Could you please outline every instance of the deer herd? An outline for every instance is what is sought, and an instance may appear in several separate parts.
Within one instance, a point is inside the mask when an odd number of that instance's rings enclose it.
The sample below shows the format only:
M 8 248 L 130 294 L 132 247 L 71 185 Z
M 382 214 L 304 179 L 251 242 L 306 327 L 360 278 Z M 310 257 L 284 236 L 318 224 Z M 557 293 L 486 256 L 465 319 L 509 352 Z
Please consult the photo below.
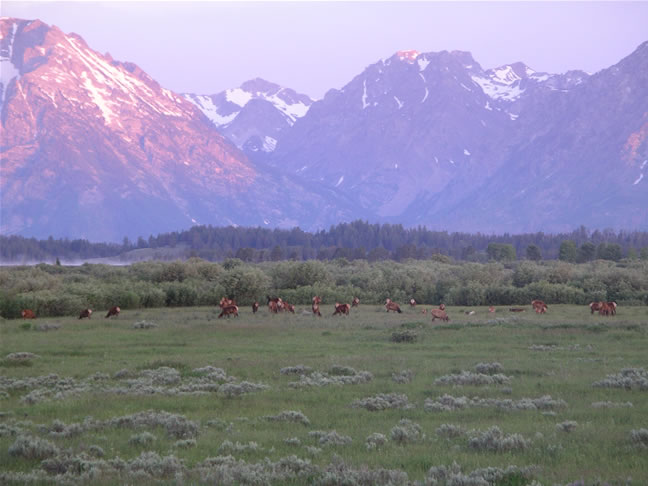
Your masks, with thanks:
M 275 314 L 282 312 L 290 312 L 295 314 L 295 306 L 277 297 L 267 296 L 267 306 L 270 313 Z M 616 316 L 617 303 L 598 301 L 589 303 L 591 314 L 597 312 L 602 316 Z M 239 308 L 233 298 L 223 297 L 219 304 L 221 311 L 217 318 L 233 316 L 238 318 Z M 420 313 L 430 315 L 433 321 L 437 319 L 444 321 L 450 321 L 443 302 L 438 308 L 424 309 Z M 360 302 L 358 297 L 354 297 L 351 304 L 336 302 L 333 315 L 349 315 L 351 308 L 359 306 Z M 540 300 L 533 300 L 531 304 L 534 311 L 538 314 L 545 314 L 548 309 L 547 304 Z M 389 298 L 387 298 L 384 305 L 387 312 L 403 313 L 400 306 Z M 312 314 L 321 317 L 320 306 L 322 299 L 315 295 L 312 299 Z M 36 319 L 36 314 L 31 309 L 25 309 L 20 312 L 23 319 Z M 117 306 L 113 306 L 108 311 L 106 318 L 119 316 L 121 309 Z M 90 319 L 93 311 L 87 307 L 80 312 L 79 319 L 86 318 Z M 252 305 L 252 311 L 255 315 L 261 305 L 255 301 Z M 512 307 L 508 309 L 513 312 L 524 312 L 526 308 Z M 417 306 L 416 300 L 412 298 L 408 303 L 413 309 Z M 488 313 L 496 313 L 495 306 L 489 306 Z M 474 315 L 476 311 L 466 311 L 465 315 Z
M 270 313 L 277 314 L 281 312 L 290 312 L 295 313 L 295 306 L 277 297 L 267 296 L 267 305 Z M 597 311 L 604 316 L 615 315 L 617 304 L 613 302 L 593 302 L 589 304 L 592 314 Z M 437 319 L 444 321 L 450 321 L 445 304 L 441 303 L 438 308 L 424 309 L 420 313 L 430 315 L 433 321 Z M 220 304 L 222 311 L 219 317 L 234 315 L 238 317 L 238 307 L 233 299 L 222 297 Z M 359 297 L 354 297 L 351 304 L 335 302 L 334 315 L 349 315 L 351 308 L 359 306 L 360 302 Z M 548 309 L 547 303 L 536 299 L 531 302 L 532 309 L 538 314 L 545 314 Z M 386 312 L 402 313 L 399 304 L 387 298 L 384 305 Z M 312 299 L 312 314 L 321 317 L 320 306 L 322 298 L 315 295 Z M 510 307 L 510 312 L 525 312 L 526 308 Z M 253 313 L 257 312 L 260 305 L 257 301 L 252 304 Z M 418 303 L 412 298 L 409 302 L 410 308 L 415 308 Z M 489 306 L 488 313 L 495 313 L 497 309 L 493 306 Z M 475 310 L 463 312 L 467 315 L 475 315 Z

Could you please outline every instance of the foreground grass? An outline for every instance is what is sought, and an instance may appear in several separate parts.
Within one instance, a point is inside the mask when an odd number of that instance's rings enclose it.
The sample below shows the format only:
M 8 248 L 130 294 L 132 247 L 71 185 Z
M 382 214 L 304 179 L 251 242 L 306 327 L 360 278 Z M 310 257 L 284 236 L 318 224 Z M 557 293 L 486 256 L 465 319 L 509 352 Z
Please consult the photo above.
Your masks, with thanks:
M 0 379 L 15 379 L 55 374 L 82 382 L 98 372 L 104 374 L 84 391 L 25 402 L 24 398 L 32 389 L 11 389 L 0 396 L 0 471 L 29 471 L 41 468 L 41 460 L 8 453 L 20 434 L 7 428 L 20 427 L 23 433 L 45 438 L 72 455 L 88 451 L 93 444 L 103 449 L 105 461 L 117 456 L 132 461 L 145 451 L 176 455 L 189 469 L 209 457 L 230 454 L 249 463 L 295 455 L 322 467 L 341 460 L 354 467 L 382 468 L 405 471 L 411 481 L 423 481 L 430 467 L 458 463 L 466 473 L 482 467 L 535 466 L 532 477 L 542 484 L 566 484 L 570 482 L 625 484 L 630 477 L 634 484 L 648 484 L 648 448 L 631 440 L 630 431 L 648 427 L 648 389 L 600 388 L 591 384 L 626 368 L 648 368 L 648 308 L 642 307 L 622 308 L 612 319 L 590 314 L 586 307 L 552 306 L 547 315 L 511 314 L 504 307 L 494 315 L 479 307 L 473 316 L 464 314 L 469 308 L 449 308 L 450 323 L 433 322 L 419 310 L 405 309 L 403 314 L 388 314 L 379 306 L 362 306 L 347 317 L 331 317 L 327 306 L 325 317 L 317 319 L 298 310 L 296 315 L 269 315 L 264 308 L 256 316 L 246 307 L 238 319 L 217 319 L 218 311 L 212 308 L 155 309 L 123 312 L 118 319 L 45 319 L 27 323 L 18 320 L 0 321 Z M 124 383 L 114 375 L 125 368 L 133 379 L 145 370 L 169 367 L 179 371 L 179 385 L 199 376 L 193 369 L 210 365 L 224 370 L 237 383 L 244 381 L 266 385 L 270 388 L 229 398 L 218 391 L 195 395 L 142 394 L 105 392 Z M 194 443 L 185 449 L 159 425 L 141 429 L 107 427 L 58 438 L 48 430 L 56 419 L 66 424 L 81 423 L 89 416 L 100 422 L 148 410 L 163 411 L 184 416 L 200 425 Z M 426 411 L 423 402 L 445 395 L 518 400 L 549 395 L 568 404 L 554 409 L 509 411 L 493 407 L 471 407 L 453 411 Z M 299 381 L 299 375 L 280 375 L 280 368 L 303 365 L 324 373 L 337 365 L 370 372 L 374 378 L 365 384 L 294 388 L 289 383 Z M 502 364 L 501 373 L 511 379 L 509 384 L 451 386 L 435 384 L 437 377 L 473 370 L 479 362 Z M 528 445 L 498 452 L 469 446 L 470 437 L 497 425 L 505 435 L 520 434 Z M 356 400 L 387 393 L 405 394 L 414 408 L 373 411 L 350 406 Z M 401 443 L 390 439 L 391 431 L 404 417 L 419 425 L 423 435 Z M 318 430 L 349 436 L 353 441 L 346 445 L 322 445 L 310 432 Z M 285 411 L 299 411 L 309 419 L 309 424 L 266 420 Z M 435 432 L 443 424 L 457 425 L 464 433 L 451 439 Z M 365 440 L 372 433 L 384 434 L 388 440 L 383 446 L 368 450 Z M 411 331 L 418 335 L 413 343 L 391 342 L 393 332 Z M 411 383 L 394 383 L 391 374 L 410 369 L 414 374 Z M 17 352 L 32 352 L 39 357 L 15 363 L 4 356 Z M 151 443 L 138 443 L 132 437 L 147 430 L 156 437 Z M 594 408 L 591 403 L 608 401 L 633 405 L 616 408 Z M 61 325 L 57 331 L 37 332 L 33 327 L 44 322 Z M 158 326 L 150 329 L 133 329 L 133 323 L 145 320 Z M 556 426 L 567 421 L 578 423 L 569 433 Z

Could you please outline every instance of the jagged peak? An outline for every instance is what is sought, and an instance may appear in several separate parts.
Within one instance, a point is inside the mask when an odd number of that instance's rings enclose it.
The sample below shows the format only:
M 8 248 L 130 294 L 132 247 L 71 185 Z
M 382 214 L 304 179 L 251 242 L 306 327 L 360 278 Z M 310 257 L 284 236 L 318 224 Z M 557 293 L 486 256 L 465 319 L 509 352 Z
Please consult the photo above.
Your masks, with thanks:
M 283 88 L 275 83 L 266 80 L 260 77 L 255 78 L 244 82 L 240 85 L 240 89 L 251 93 L 258 94 L 264 94 L 275 93 Z
M 411 49 L 412 50 L 400 50 L 396 52 L 395 56 L 400 60 L 406 61 L 409 62 L 414 62 L 419 55 L 420 53 L 419 51 Z
M 511 64 L 506 64 L 487 70 L 485 74 L 498 82 L 504 84 L 512 84 L 522 79 L 525 79 L 535 74 L 537 72 L 522 62 L 517 61 Z

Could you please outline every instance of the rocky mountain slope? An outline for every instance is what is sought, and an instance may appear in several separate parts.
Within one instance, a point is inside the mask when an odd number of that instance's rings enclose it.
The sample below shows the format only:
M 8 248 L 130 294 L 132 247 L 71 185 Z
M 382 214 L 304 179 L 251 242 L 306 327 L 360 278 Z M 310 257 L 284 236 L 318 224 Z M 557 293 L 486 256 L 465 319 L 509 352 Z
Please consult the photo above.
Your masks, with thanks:
M 370 66 L 340 90 L 330 90 L 323 99 L 313 104 L 307 115 L 298 121 L 269 157 L 270 163 L 322 184 L 335 187 L 351 195 L 361 207 L 375 212 L 379 219 L 407 224 L 424 224 L 436 228 L 470 231 L 560 231 L 581 223 L 593 228 L 648 228 L 648 193 L 641 179 L 648 157 L 645 126 L 648 119 L 648 43 L 644 43 L 632 55 L 610 68 L 591 76 L 577 70 L 561 75 L 538 73 L 521 63 L 484 71 L 468 52 L 420 53 L 406 50 Z
M 65 33 L 42 22 L 3 18 L 0 22 L 0 53 L 2 66 L 1 211 L 1 233 L 45 237 L 51 235 L 89 238 L 95 240 L 112 240 L 184 228 L 193 224 L 293 226 L 309 220 L 312 227 L 327 223 L 316 208 L 326 207 L 332 197 L 325 188 L 321 194 L 303 188 L 294 177 L 272 176 L 252 165 L 243 153 L 223 137 L 192 103 L 161 86 L 134 64 L 120 62 L 94 51 L 78 35 Z M 343 201 L 330 212 L 341 218 L 351 216 Z
M 577 71 L 558 75 L 536 72 L 521 62 L 485 70 L 467 53 L 401 51 L 368 67 L 340 90 L 331 90 L 319 102 L 259 78 L 213 96 L 177 94 L 165 89 L 133 63 L 116 61 L 91 49 L 80 37 L 36 21 L 2 18 L 0 22 L 0 215 L 0 233 L 42 237 L 51 235 L 112 241 L 186 228 L 194 224 L 294 227 L 313 230 L 356 219 L 428 226 L 434 229 L 492 232 L 566 231 L 583 224 L 591 228 L 648 229 L 648 67 L 648 42 L 617 64 L 592 75 Z

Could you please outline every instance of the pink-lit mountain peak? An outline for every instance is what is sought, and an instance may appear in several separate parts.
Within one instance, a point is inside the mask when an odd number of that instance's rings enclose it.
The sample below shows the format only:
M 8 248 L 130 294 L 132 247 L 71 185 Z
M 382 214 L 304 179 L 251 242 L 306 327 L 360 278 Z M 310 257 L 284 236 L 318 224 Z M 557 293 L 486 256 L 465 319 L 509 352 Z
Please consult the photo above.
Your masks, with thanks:
M 118 62 L 89 48 L 83 39 L 37 21 L 3 18 L 0 22 L 0 57 L 2 64 L 2 164 L 0 168 L 3 213 L 2 232 L 13 232 L 50 221 L 45 207 L 39 220 L 21 217 L 20 204 L 33 207 L 33 201 L 47 201 L 51 208 L 66 206 L 78 213 L 107 211 L 116 202 L 151 198 L 168 202 L 186 217 L 188 224 L 194 219 L 190 202 L 198 194 L 211 194 L 215 197 L 245 190 L 256 179 L 256 172 L 243 154 L 221 136 L 195 106 L 180 96 L 162 87 L 134 64 Z

